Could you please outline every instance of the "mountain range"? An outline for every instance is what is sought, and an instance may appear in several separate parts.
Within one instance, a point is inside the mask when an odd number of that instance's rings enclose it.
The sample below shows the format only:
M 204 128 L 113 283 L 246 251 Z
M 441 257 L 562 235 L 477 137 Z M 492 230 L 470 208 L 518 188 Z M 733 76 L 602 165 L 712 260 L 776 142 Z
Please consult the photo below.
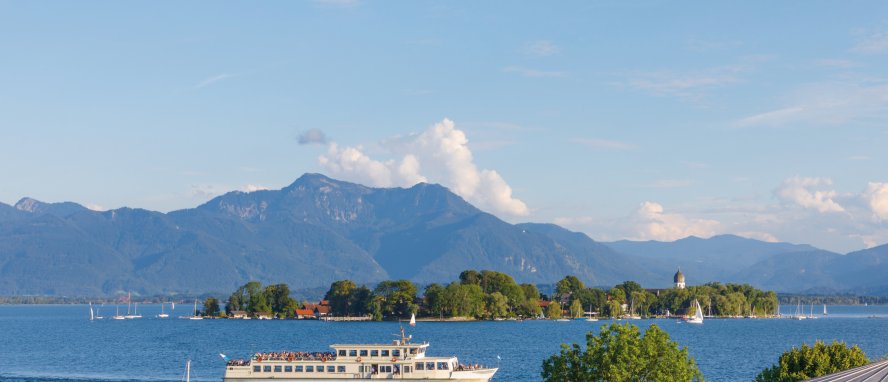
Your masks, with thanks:
M 27 197 L 12 206 L 0 203 L 0 294 L 101 295 L 130 291 L 142 293 L 183 293 L 229 292 L 248 281 L 289 284 L 293 289 L 325 286 L 335 280 L 348 278 L 360 283 L 405 278 L 421 283 L 450 282 L 464 269 L 492 269 L 510 274 L 519 282 L 552 283 L 568 275 L 575 275 L 589 285 L 608 286 L 631 279 L 653 288 L 670 287 L 674 271 L 680 266 L 690 285 L 712 281 L 741 282 L 785 292 L 850 292 L 888 294 L 888 282 L 881 277 L 888 269 L 888 245 L 842 255 L 803 245 L 764 242 L 725 234 L 707 239 L 691 237 L 673 242 L 597 242 L 585 234 L 570 231 L 556 225 L 531 223 L 511 224 L 478 209 L 440 185 L 421 183 L 409 188 L 372 188 L 308 173 L 283 189 L 226 193 L 195 208 L 163 213 L 141 209 L 123 208 L 107 211 L 93 211 L 75 203 L 44 203 Z

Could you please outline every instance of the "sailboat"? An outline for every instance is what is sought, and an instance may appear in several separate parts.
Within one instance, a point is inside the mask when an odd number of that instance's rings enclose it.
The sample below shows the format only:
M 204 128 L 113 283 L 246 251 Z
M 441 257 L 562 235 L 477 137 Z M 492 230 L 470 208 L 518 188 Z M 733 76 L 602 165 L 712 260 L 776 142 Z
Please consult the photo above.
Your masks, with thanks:
M 636 314 L 634 307 L 634 299 L 632 299 L 630 303 L 630 312 L 628 316 L 626 317 L 629 319 L 633 319 L 637 320 L 642 318 L 640 315 Z
M 597 318 L 593 317 L 593 312 L 591 311 L 592 307 L 590 304 L 590 311 L 585 312 L 586 316 L 585 321 L 590 322 L 597 322 L 598 320 Z
M 818 317 L 813 314 L 813 303 L 811 303 L 810 308 L 810 312 L 808 316 L 809 319 L 817 319 Z
M 792 319 L 797 320 L 803 320 L 807 318 L 802 312 L 800 306 L 800 298 L 797 304 L 797 308 L 795 313 L 792 317 Z
M 95 319 L 94 311 L 93 310 L 92 304 L 90 301 L 89 306 L 89 319 L 90 321 L 94 321 Z
M 703 324 L 704 317 L 703 316 L 702 309 L 697 299 L 695 299 L 695 313 L 694 317 L 688 319 L 686 323 L 695 324 Z
M 140 316 L 135 313 L 130 313 L 131 303 L 131 293 L 128 293 L 128 296 L 127 301 L 128 299 L 127 313 L 124 317 L 127 319 L 131 319 L 140 318 L 142 317 Z M 136 304 L 136 308 L 137 310 L 137 306 Z
M 116 308 L 116 313 L 113 317 L 112 315 L 112 319 L 117 320 L 124 320 L 126 317 L 119 314 L 119 305 L 117 305 Z
M 166 314 L 164 311 L 164 305 L 165 305 L 162 301 L 161 306 L 161 313 L 156 316 L 159 318 L 168 318 L 170 314 Z
M 100 315 L 99 310 L 99 306 L 96 306 L 95 310 L 95 314 L 94 317 L 96 320 L 100 320 L 104 318 L 104 317 Z
M 412 313 L 411 316 L 409 323 L 410 326 L 415 327 L 416 325 L 416 321 L 415 314 Z
M 198 301 L 199 300 L 195 299 L 193 315 L 187 319 L 192 320 L 200 320 L 204 319 L 203 317 L 198 315 L 197 312 L 197 305 Z
M 828 315 L 826 306 L 824 303 L 823 308 L 823 313 L 821 313 L 825 316 L 827 316 Z

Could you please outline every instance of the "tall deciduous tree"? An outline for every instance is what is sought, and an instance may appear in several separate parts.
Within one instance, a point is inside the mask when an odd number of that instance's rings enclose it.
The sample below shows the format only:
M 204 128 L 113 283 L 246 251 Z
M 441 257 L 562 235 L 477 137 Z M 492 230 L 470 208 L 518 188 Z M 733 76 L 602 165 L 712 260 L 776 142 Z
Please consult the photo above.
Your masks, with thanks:
M 204 312 L 203 312 L 205 316 L 210 316 L 212 317 L 219 316 L 220 312 L 220 307 L 218 299 L 213 297 L 209 297 L 205 299 L 203 304 Z
M 638 327 L 630 324 L 613 324 L 603 326 L 598 336 L 588 332 L 585 350 L 578 343 L 570 346 L 563 344 L 560 353 L 552 356 L 543 362 L 542 378 L 548 382 L 564 382 L 601 381 L 617 382 L 656 381 L 674 381 L 678 382 L 703 381 L 703 376 L 688 353 L 686 348 L 680 349 L 677 343 L 670 340 L 666 332 L 653 325 L 642 335 Z
M 558 295 L 570 293 L 575 293 L 585 288 L 584 284 L 575 276 L 570 275 L 557 282 L 556 287 L 556 291 Z
M 414 302 L 417 290 L 416 285 L 408 280 L 401 280 L 394 281 L 390 280 L 384 281 L 379 283 L 373 293 L 382 298 L 381 305 L 382 312 L 391 316 L 400 318 L 409 317 L 411 312 L 415 312 L 417 307 Z
M 552 301 L 547 307 L 545 312 L 547 317 L 551 319 L 558 319 L 562 318 L 563 312 L 562 314 L 562 309 L 561 305 L 557 302 Z
M 338 316 L 346 316 L 350 314 L 350 305 L 353 291 L 358 287 L 352 280 L 340 280 L 332 283 L 324 298 L 329 303 L 332 314 Z
M 870 363 L 863 351 L 857 346 L 849 347 L 844 343 L 835 341 L 828 345 L 821 341 L 816 341 L 813 347 L 804 344 L 799 348 L 795 348 L 782 354 L 779 359 L 778 364 L 764 370 L 755 378 L 755 382 L 790 382 L 801 381 L 865 365 Z

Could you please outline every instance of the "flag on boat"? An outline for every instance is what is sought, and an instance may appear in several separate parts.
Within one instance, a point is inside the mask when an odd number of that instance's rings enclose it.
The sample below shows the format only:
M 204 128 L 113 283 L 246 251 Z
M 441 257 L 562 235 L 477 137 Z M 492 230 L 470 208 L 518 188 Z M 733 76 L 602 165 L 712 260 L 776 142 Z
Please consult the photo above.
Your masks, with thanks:
M 415 327 L 416 325 L 416 323 L 415 314 L 412 314 L 411 317 L 409 324 L 410 326 Z
M 228 360 L 227 356 L 225 354 L 221 353 L 219 353 L 219 355 L 223 360 L 227 362 Z

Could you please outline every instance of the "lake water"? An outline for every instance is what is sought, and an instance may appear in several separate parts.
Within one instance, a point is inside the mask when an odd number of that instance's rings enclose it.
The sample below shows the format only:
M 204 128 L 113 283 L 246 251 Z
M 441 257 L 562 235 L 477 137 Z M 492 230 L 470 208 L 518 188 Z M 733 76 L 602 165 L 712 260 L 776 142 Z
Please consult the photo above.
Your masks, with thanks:
M 234 358 L 247 357 L 255 352 L 281 350 L 326 351 L 331 343 L 390 342 L 398 331 L 397 322 L 329 323 L 314 321 L 267 321 L 154 319 L 160 306 L 139 306 L 144 319 L 119 321 L 110 319 L 115 307 L 103 306 L 104 320 L 89 322 L 87 306 L 69 305 L 27 305 L 23 306 L 0 306 L 0 379 L 28 381 L 178 381 L 182 379 L 185 360 L 192 359 L 192 381 L 221 381 L 224 367 L 219 352 Z M 828 318 L 798 321 L 783 319 L 709 319 L 702 325 L 689 325 L 666 319 L 631 321 L 644 328 L 653 323 L 664 329 L 682 346 L 687 346 L 708 381 L 750 381 L 762 369 L 776 362 L 779 355 L 791 347 L 821 339 L 828 341 L 836 339 L 859 345 L 872 360 L 888 355 L 888 306 L 830 306 Z M 429 355 L 458 355 L 462 363 L 480 363 L 501 366 L 493 381 L 539 381 L 542 360 L 557 352 L 561 343 L 584 342 L 587 331 L 598 332 L 600 326 L 608 322 L 499 321 L 455 323 L 421 322 L 414 328 L 406 327 L 416 340 L 430 342 Z M 191 306 L 180 306 L 172 316 L 191 314 Z M 783 307 L 784 313 L 791 313 L 796 307 Z

